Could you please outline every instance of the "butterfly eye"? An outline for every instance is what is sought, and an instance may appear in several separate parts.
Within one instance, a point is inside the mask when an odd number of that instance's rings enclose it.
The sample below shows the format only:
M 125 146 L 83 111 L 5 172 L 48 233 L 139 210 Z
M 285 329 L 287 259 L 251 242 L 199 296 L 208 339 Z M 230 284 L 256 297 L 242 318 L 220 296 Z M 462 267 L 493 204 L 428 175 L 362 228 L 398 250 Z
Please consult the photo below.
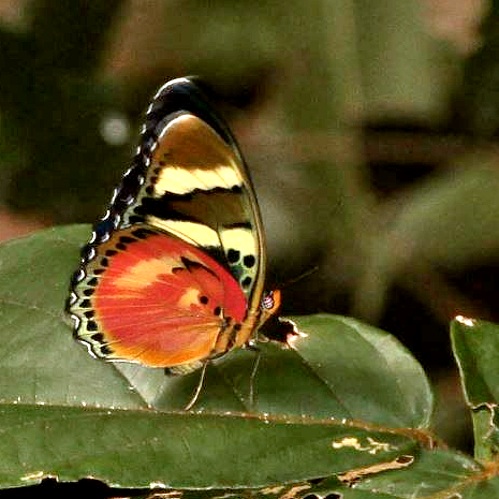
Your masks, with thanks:
M 274 291 L 270 291 L 264 294 L 261 303 L 261 307 L 264 311 L 268 311 L 272 312 L 276 310 L 280 306 L 281 300 L 281 295 L 280 291 L 276 290 Z
M 265 296 L 262 301 L 262 308 L 267 309 L 272 309 L 274 305 L 274 301 L 272 296 L 269 294 Z

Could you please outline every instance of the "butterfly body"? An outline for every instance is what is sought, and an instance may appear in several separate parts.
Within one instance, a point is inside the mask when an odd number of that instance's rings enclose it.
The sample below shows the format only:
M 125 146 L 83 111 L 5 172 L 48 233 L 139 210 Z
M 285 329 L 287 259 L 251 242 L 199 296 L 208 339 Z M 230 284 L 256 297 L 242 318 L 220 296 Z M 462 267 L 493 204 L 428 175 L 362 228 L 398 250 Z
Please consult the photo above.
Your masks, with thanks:
M 159 90 L 148 110 L 140 144 L 131 168 L 126 172 L 105 216 L 94 228 L 90 242 L 83 248 L 81 265 L 73 277 L 68 310 L 74 321 L 76 338 L 85 343 L 92 354 L 99 358 L 137 362 L 147 366 L 168 368 L 172 373 L 185 373 L 201 367 L 206 361 L 246 344 L 278 305 L 278 295 L 264 294 L 265 252 L 261 219 L 249 174 L 230 131 L 209 106 L 203 94 L 191 80 L 184 78 L 168 82 Z

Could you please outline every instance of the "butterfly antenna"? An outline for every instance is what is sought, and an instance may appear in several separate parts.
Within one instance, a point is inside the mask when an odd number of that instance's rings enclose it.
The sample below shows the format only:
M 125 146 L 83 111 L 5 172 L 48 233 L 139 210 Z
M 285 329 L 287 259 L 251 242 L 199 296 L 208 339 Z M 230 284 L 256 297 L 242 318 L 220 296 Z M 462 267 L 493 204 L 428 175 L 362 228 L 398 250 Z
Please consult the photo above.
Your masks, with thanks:
M 295 277 L 289 280 L 288 280 L 280 286 L 280 290 L 294 284 L 308 277 L 313 274 L 319 270 L 319 266 L 316 265 L 307 270 Z
M 209 360 L 206 360 L 203 364 L 199 380 L 195 391 L 191 399 L 185 407 L 183 410 L 188 411 L 193 407 L 197 400 L 201 392 L 204 382 L 206 371 L 208 364 Z

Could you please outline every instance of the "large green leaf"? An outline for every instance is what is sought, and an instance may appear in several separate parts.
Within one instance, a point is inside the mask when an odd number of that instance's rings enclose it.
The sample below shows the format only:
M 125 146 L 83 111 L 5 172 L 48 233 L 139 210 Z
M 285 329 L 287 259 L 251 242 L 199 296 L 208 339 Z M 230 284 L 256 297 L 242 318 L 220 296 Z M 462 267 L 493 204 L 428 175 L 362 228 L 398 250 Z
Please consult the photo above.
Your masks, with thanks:
M 382 248 L 387 252 L 383 259 L 387 265 L 400 271 L 422 260 L 450 268 L 459 268 L 474 261 L 479 261 L 496 253 L 499 246 L 499 232 L 495 215 L 499 207 L 499 199 L 496 194 L 499 187 L 499 178 L 494 157 L 483 155 L 467 155 L 454 163 L 451 169 L 426 181 L 405 194 L 404 203 L 397 207 L 395 219 L 391 222 L 389 238 Z
M 323 420 L 261 418 L 242 416 L 177 413 L 164 413 L 146 410 L 118 411 L 63 407 L 10 406 L 0 409 L 2 436 L 0 443 L 0 485 L 19 484 L 40 472 L 56 474 L 63 480 L 73 480 L 89 475 L 105 481 L 130 487 L 145 487 L 159 482 L 170 487 L 220 487 L 259 486 L 322 477 L 357 467 L 394 459 L 398 456 L 416 453 L 416 443 L 409 438 L 395 432 L 367 430 L 357 425 Z
M 394 282 L 402 283 L 404 287 L 415 290 L 421 289 L 421 278 L 434 268 L 460 271 L 467 266 L 493 259 L 499 249 L 499 228 L 496 217 L 499 207 L 497 192 L 499 188 L 499 177 L 496 166 L 496 158 L 490 154 L 474 154 L 461 157 L 448 169 L 425 179 L 408 189 L 392 203 L 388 203 L 380 223 L 381 230 L 377 231 L 370 240 L 363 274 L 355 295 L 355 312 L 363 317 L 379 318 L 382 314 L 387 294 Z M 423 303 L 431 297 L 418 290 Z
M 177 378 L 166 377 L 162 370 L 95 361 L 73 338 L 63 313 L 70 275 L 78 265 L 80 245 L 88 238 L 88 226 L 51 229 L 0 247 L 0 358 L 0 425 L 1 485 L 14 485 L 41 473 L 56 474 L 67 480 L 89 475 L 127 486 L 145 486 L 155 481 L 178 487 L 257 486 L 310 479 L 396 460 L 405 454 L 415 458 L 423 432 L 409 428 L 426 428 L 433 403 L 431 393 L 421 368 L 398 342 L 386 333 L 348 318 L 324 315 L 296 319 L 304 334 L 287 346 L 261 342 L 259 354 L 247 349 L 232 352 L 211 365 L 195 409 L 203 414 L 171 411 L 185 406 L 199 381 L 199 373 Z M 252 377 L 257 356 L 261 362 Z
M 393 427 L 427 427 L 432 408 L 432 395 L 422 369 L 391 335 L 354 320 L 336 316 L 321 315 L 318 316 L 294 318 L 297 324 L 308 335 L 292 342 L 291 349 L 268 343 L 259 345 L 260 353 L 259 365 L 254 380 L 251 375 L 256 359 L 256 352 L 239 350 L 219 360 L 208 371 L 203 390 L 195 409 L 257 411 L 263 413 L 358 419 Z M 118 366 L 131 375 L 130 380 L 139 392 L 153 395 L 147 401 L 152 406 L 164 409 L 177 409 L 182 407 L 194 391 L 199 378 L 198 373 L 183 378 L 167 379 L 138 366 Z M 254 393 L 253 404 L 250 399 L 251 388 Z
M 401 345 L 390 335 L 354 320 L 335 316 L 323 315 L 295 320 L 305 335 L 296 339 L 289 348 L 261 342 L 259 354 L 252 351 L 235 351 L 217 361 L 207 374 L 202 394 L 196 406 L 197 410 L 251 410 L 266 413 L 359 419 L 389 426 L 414 427 L 427 427 L 432 405 L 432 395 L 422 369 Z M 49 230 L 5 245 L 0 251 L 2 274 L 0 288 L 2 336 L 0 351 L 5 359 L 1 366 L 0 396 L 2 400 L 18 402 L 128 408 L 151 406 L 160 409 L 183 409 L 199 381 L 199 373 L 177 378 L 166 377 L 161 369 L 150 369 L 135 365 L 106 363 L 94 360 L 72 338 L 70 328 L 63 319 L 63 311 L 70 275 L 78 265 L 78 248 L 90 233 L 87 226 Z M 261 361 L 253 379 L 251 374 L 258 355 Z M 250 390 L 254 391 L 254 400 L 250 400 Z

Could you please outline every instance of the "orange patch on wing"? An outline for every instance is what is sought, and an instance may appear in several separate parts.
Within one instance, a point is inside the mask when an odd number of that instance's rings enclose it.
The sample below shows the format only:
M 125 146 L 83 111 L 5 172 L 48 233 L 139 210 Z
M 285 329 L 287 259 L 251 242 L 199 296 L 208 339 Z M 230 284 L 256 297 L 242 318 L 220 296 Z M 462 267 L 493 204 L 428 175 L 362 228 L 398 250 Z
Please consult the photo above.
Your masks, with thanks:
M 101 277 L 93 298 L 99 328 L 112 351 L 113 358 L 136 361 L 149 366 L 168 367 L 185 364 L 208 357 L 213 350 L 223 325 L 219 310 L 223 310 L 224 317 L 232 317 L 237 323 L 245 319 L 247 301 L 237 282 L 229 272 L 209 256 L 182 241 L 164 234 L 154 234 L 145 239 L 130 243 L 126 249 L 109 258 L 108 267 Z
M 159 259 L 156 258 L 138 262 L 128 267 L 125 273 L 116 279 L 115 285 L 117 289 L 121 288 L 125 291 L 135 289 L 140 289 L 146 287 L 157 278 L 157 276 L 167 273 L 171 273 L 174 264 L 179 262 L 169 258 L 165 258 Z
M 177 304 L 182 308 L 188 308 L 192 305 L 199 303 L 199 297 L 200 293 L 198 289 L 192 288 L 188 288 L 180 298 Z

